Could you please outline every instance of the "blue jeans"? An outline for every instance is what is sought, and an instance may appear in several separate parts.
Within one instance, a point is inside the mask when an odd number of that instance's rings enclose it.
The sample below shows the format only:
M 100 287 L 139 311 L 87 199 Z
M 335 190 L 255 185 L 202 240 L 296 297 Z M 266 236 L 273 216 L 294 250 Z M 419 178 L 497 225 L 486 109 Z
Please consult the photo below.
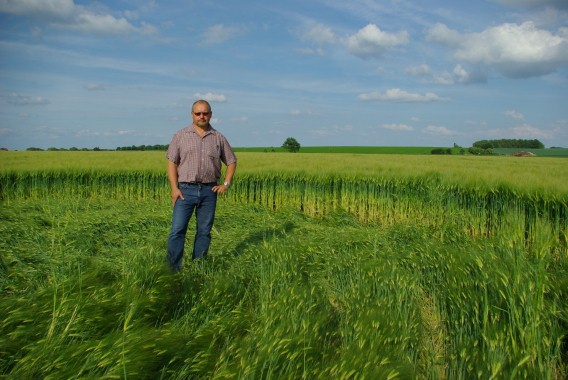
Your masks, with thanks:
M 179 187 L 185 199 L 178 198 L 175 203 L 173 210 L 171 231 L 168 236 L 167 245 L 167 261 L 172 271 L 176 272 L 180 270 L 183 258 L 186 235 L 188 224 L 195 209 L 196 219 L 196 231 L 194 239 L 192 258 L 194 260 L 206 257 L 210 245 L 211 237 L 211 231 L 214 220 L 216 207 L 217 195 L 211 188 L 217 184 L 192 184 L 180 183 Z

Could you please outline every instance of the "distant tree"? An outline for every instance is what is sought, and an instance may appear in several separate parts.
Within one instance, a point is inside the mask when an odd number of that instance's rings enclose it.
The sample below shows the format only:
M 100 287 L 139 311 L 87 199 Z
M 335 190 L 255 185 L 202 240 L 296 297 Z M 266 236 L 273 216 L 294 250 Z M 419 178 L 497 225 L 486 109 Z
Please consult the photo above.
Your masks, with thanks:
M 449 148 L 435 148 L 431 150 L 431 154 L 436 155 L 450 155 L 452 154 L 452 150 Z
M 486 149 L 503 148 L 512 148 L 535 149 L 544 149 L 544 144 L 536 139 L 529 140 L 527 139 L 501 139 L 499 140 L 484 140 L 476 141 L 473 145 L 474 148 Z
M 474 155 L 493 155 L 494 153 L 492 149 L 486 149 L 475 147 L 471 147 L 469 148 L 468 149 L 468 153 Z
M 286 149 L 290 152 L 294 153 L 299 151 L 301 146 L 299 142 L 296 139 L 292 137 L 288 137 L 284 142 L 281 147 Z
M 168 145 L 154 144 L 156 145 L 145 145 L 135 146 L 135 145 L 124 147 L 117 147 L 116 150 L 119 151 L 137 151 L 158 150 L 162 150 L 164 151 L 168 149 Z

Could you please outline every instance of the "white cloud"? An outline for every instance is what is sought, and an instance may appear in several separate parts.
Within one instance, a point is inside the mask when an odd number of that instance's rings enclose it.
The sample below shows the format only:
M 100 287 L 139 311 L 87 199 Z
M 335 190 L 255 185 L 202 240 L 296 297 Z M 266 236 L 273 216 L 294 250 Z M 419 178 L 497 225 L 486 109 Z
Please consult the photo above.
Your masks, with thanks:
M 379 127 L 381 128 L 396 131 L 414 131 L 414 128 L 405 124 L 384 124 Z
M 46 125 L 42 125 L 37 127 L 32 130 L 33 137 L 39 141 L 44 142 L 47 140 L 57 140 L 64 136 L 69 136 L 69 130 L 65 128 L 61 127 L 51 127 Z
M 100 83 L 91 83 L 83 85 L 83 88 L 88 91 L 101 91 L 106 90 L 107 86 L 107 85 Z
M 7 94 L 1 94 L 0 97 L 6 98 L 7 102 L 14 105 L 28 106 L 45 105 L 50 103 L 49 100 L 41 96 L 30 96 L 22 95 L 15 93 L 11 93 Z
M 425 78 L 424 81 L 428 83 L 444 84 L 448 85 L 452 84 L 461 83 L 465 84 L 477 82 L 485 82 L 485 77 L 479 73 L 473 74 L 468 71 L 459 64 L 455 66 L 452 72 L 445 71 L 441 73 L 435 73 L 432 68 L 425 64 L 409 67 L 404 71 L 411 75 Z
M 451 47 L 456 47 L 461 45 L 463 41 L 463 36 L 458 32 L 454 30 L 449 29 L 445 24 L 437 23 L 428 30 L 427 36 L 427 40 L 434 41 L 445 45 Z
M 544 29 L 540 29 L 532 22 L 525 22 L 520 25 L 509 23 L 489 28 L 479 33 L 460 34 L 448 28 L 444 25 L 438 24 L 431 28 L 428 34 L 428 39 L 446 45 L 454 50 L 454 58 L 471 63 L 492 67 L 509 77 L 520 78 L 544 75 L 553 72 L 559 67 L 568 64 L 568 33 L 565 28 L 560 29 L 556 35 Z
M 21 15 L 30 15 L 42 18 L 52 19 L 53 18 L 63 18 L 70 17 L 73 13 L 75 6 L 73 0 L 0 0 L 0 12 Z
M 405 71 L 409 74 L 416 76 L 427 75 L 431 75 L 433 74 L 433 70 L 426 64 L 420 64 L 422 65 L 408 67 Z
M 469 126 L 486 126 L 487 124 L 487 122 L 485 121 L 469 120 L 465 120 L 465 122 L 464 123 Z
M 538 7 L 549 7 L 563 9 L 568 9 L 568 2 L 565 0 L 496 0 L 499 2 L 506 5 L 515 6 Z
M 313 111 L 309 110 L 293 109 L 292 108 L 289 112 L 290 115 L 295 116 L 312 115 L 316 115 L 317 113 Z
M 204 32 L 204 38 L 207 43 L 213 43 L 211 44 L 221 43 L 241 33 L 242 29 L 235 27 L 226 26 L 221 24 L 217 24 L 210 27 Z
M 374 24 L 370 24 L 359 30 L 356 34 L 349 37 L 345 40 L 345 44 L 349 52 L 362 58 L 381 58 L 387 50 L 396 46 L 406 44 L 409 42 L 408 33 L 404 31 L 397 33 L 390 33 L 382 31 L 381 29 Z
M 330 44 L 335 42 L 336 38 L 331 28 L 322 24 L 314 24 L 307 27 L 306 30 L 301 33 L 302 38 L 309 41 L 313 42 L 319 45 Z
M 443 126 L 438 126 L 430 125 L 423 129 L 423 133 L 435 135 L 449 136 L 453 136 L 459 134 L 455 131 L 453 131 Z
M 338 126 L 337 125 L 326 128 L 313 129 L 308 131 L 311 135 L 314 135 L 320 137 L 328 137 L 342 135 L 346 133 L 351 133 L 354 129 L 353 125 L 346 124 L 348 125 Z
M 104 137 L 127 136 L 131 136 L 136 135 L 136 131 L 132 130 L 105 131 L 93 130 L 84 129 L 76 132 L 75 137 Z
M 73 0 L 0 0 L 0 12 L 32 16 L 44 19 L 51 22 L 51 26 L 62 29 L 67 29 L 82 32 L 82 33 L 117 36 L 135 33 L 148 35 L 157 33 L 157 29 L 153 26 L 143 22 L 138 26 L 131 24 L 127 19 L 122 17 L 118 18 L 112 15 L 101 12 L 94 12 L 83 6 L 76 6 Z
M 209 102 L 226 102 L 227 100 L 225 95 L 223 94 L 217 94 L 209 92 L 204 94 L 200 93 L 196 93 L 192 96 L 197 99 L 201 99 L 205 100 Z
M 465 70 L 462 66 L 458 64 L 454 67 L 453 74 L 453 78 L 455 82 L 462 83 L 467 83 L 469 82 L 471 77 L 470 76 L 469 72 Z
M 510 111 L 506 111 L 504 114 L 509 117 L 516 120 L 524 120 L 524 115 L 521 113 L 514 110 L 508 110 Z
M 306 55 L 315 55 L 322 56 L 325 54 L 325 50 L 323 48 L 319 47 L 315 49 L 311 48 L 300 48 L 295 50 L 299 52 L 300 53 Z
M 249 120 L 250 119 L 246 116 L 242 116 L 240 117 L 239 117 L 235 119 L 234 120 L 239 123 L 247 123 Z
M 158 30 L 150 24 L 142 23 L 140 27 L 136 27 L 124 18 L 117 18 L 109 14 L 97 14 L 86 11 L 84 11 L 77 14 L 71 21 L 58 24 L 56 26 L 67 29 L 75 30 L 83 33 L 105 35 L 117 36 L 137 33 L 142 34 L 155 34 Z
M 512 136 L 519 138 L 523 138 L 530 139 L 539 138 L 548 139 L 553 137 L 550 133 L 534 127 L 528 124 L 524 124 L 510 128 Z
M 513 127 L 504 129 L 495 129 L 483 132 L 487 135 L 498 138 L 503 138 L 503 136 L 507 136 L 507 138 L 532 139 L 550 139 L 554 138 L 553 134 L 547 131 L 536 128 L 531 125 L 527 124 L 524 124 Z
M 386 91 L 385 93 L 375 92 L 361 94 L 357 97 L 361 100 L 368 101 L 402 102 L 427 102 L 440 101 L 447 100 L 431 92 L 428 92 L 424 94 L 412 93 L 397 88 L 393 88 Z
M 12 133 L 12 130 L 9 128 L 0 128 L 0 136 L 7 135 L 8 135 Z

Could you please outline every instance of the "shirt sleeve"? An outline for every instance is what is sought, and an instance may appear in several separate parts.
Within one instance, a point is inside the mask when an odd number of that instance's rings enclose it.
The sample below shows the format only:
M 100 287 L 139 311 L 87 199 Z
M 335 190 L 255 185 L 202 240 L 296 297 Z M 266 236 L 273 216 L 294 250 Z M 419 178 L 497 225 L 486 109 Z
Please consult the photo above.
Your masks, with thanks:
M 176 133 L 172 139 L 168 147 L 168 149 L 166 153 L 166 158 L 177 165 L 179 165 L 180 161 L 180 155 L 178 146 L 177 141 L 178 133 Z
M 221 161 L 226 165 L 230 165 L 237 162 L 237 158 L 233 151 L 233 150 L 230 144 L 226 138 L 222 135 L 221 136 L 221 147 L 222 145 L 221 154 Z

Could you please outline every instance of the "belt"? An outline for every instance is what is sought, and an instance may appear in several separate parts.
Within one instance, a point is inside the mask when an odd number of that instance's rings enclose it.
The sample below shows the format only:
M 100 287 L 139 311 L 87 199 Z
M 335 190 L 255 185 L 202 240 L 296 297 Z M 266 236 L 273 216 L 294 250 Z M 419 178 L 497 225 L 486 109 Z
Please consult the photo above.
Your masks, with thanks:
M 215 186 L 218 184 L 215 182 L 206 182 L 208 183 L 200 182 L 179 182 L 180 185 L 190 185 L 207 186 Z

